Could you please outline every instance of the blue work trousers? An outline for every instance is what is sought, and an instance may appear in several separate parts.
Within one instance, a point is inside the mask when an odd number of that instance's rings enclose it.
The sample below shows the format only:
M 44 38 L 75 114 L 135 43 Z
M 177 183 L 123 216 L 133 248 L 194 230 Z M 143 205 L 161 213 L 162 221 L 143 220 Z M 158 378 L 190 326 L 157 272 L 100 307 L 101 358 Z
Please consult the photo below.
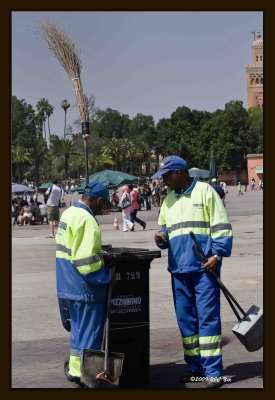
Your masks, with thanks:
M 71 325 L 70 338 L 70 371 L 73 371 L 72 376 L 80 376 L 80 363 L 84 349 L 91 349 L 100 350 L 102 345 L 103 336 L 106 313 L 106 303 L 90 303 L 70 300 L 70 321 Z M 79 358 L 79 363 L 75 364 L 75 357 Z
M 220 308 L 220 288 L 212 276 L 204 270 L 199 272 L 171 274 L 173 295 L 177 321 L 183 338 L 184 358 L 188 366 L 188 371 L 195 371 L 203 373 L 206 377 L 218 377 L 222 375 L 223 369 L 221 347 L 221 331 Z M 219 275 L 219 269 L 215 272 Z

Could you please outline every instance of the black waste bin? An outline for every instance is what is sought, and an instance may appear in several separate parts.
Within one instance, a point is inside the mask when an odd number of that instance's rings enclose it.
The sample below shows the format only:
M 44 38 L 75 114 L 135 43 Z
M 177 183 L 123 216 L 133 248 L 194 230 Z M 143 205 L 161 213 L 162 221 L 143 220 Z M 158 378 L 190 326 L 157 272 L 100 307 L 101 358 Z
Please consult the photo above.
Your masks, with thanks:
M 161 257 L 161 251 L 150 251 L 146 249 L 134 248 L 114 248 L 110 246 L 103 246 L 103 250 L 113 254 L 117 282 L 112 295 L 110 310 L 110 330 L 109 339 L 110 351 L 125 354 L 122 373 L 119 386 L 126 386 L 130 387 L 147 384 L 149 375 L 150 337 L 149 302 L 149 274 L 150 264 L 153 259 Z

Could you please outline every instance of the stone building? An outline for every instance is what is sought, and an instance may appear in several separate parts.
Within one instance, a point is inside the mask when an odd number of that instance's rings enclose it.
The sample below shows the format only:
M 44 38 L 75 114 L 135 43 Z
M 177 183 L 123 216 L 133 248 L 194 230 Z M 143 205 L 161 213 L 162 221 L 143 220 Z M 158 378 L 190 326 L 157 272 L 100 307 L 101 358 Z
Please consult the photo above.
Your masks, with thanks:
M 258 28 L 257 39 L 254 32 L 254 40 L 252 44 L 252 64 L 248 64 L 246 68 L 247 92 L 248 108 L 253 107 L 258 107 L 263 108 L 263 41 L 261 33 Z

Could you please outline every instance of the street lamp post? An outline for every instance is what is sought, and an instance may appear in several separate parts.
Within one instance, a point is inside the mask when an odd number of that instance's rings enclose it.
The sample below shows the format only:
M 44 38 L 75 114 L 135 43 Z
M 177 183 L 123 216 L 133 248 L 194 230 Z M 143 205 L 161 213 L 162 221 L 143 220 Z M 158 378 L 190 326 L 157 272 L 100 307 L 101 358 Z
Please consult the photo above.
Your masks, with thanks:
M 82 122 L 81 127 L 82 125 L 82 136 L 84 144 L 84 148 L 85 164 L 85 176 L 86 184 L 90 183 L 89 182 L 88 169 L 88 156 L 87 143 L 89 136 L 89 121 L 85 122 Z

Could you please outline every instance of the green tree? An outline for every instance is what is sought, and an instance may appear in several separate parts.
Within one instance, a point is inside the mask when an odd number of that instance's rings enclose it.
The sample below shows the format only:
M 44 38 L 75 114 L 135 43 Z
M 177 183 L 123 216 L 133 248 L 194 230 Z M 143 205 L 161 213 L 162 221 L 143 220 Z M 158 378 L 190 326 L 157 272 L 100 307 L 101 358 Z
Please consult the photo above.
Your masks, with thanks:
M 263 111 L 261 108 L 257 107 L 253 107 L 248 109 L 249 125 L 249 130 L 247 148 L 247 153 L 262 153 L 263 151 Z
M 48 121 L 48 132 L 49 138 L 51 137 L 50 124 L 50 117 L 53 113 L 54 107 L 52 105 L 48 104 L 45 109 L 45 113 L 47 117 Z
M 64 158 L 64 167 L 65 177 L 68 177 L 69 164 L 69 160 L 72 155 L 77 153 L 77 151 L 75 145 L 72 141 L 65 139 L 61 139 L 56 135 L 52 135 L 51 137 L 51 141 L 50 148 L 51 152 L 54 157 L 58 158 L 61 156 L 65 157 Z
M 105 111 L 99 110 L 96 113 L 94 120 L 93 126 L 93 130 L 99 137 L 107 139 L 127 137 L 129 134 L 130 121 L 129 116 L 124 114 L 120 114 L 118 111 L 107 108 Z
M 36 123 L 36 119 L 35 112 L 31 105 L 27 104 L 24 99 L 20 100 L 15 96 L 12 96 L 11 103 L 11 119 L 12 141 L 12 145 L 20 145 L 26 148 L 31 148 L 37 132 Z
M 42 98 L 37 102 L 36 106 L 37 112 L 37 118 L 41 125 L 42 129 L 42 135 L 44 130 L 44 138 L 47 142 L 46 127 L 47 111 L 50 112 L 51 107 L 47 99 L 43 98 Z
M 12 146 L 12 164 L 13 178 L 16 182 L 20 181 L 22 183 L 23 179 L 24 166 L 31 161 L 30 154 L 22 145 L 14 145 L 16 146 Z
M 101 154 L 104 156 L 110 157 L 114 162 L 116 167 L 118 167 L 122 158 L 122 153 L 123 151 L 121 147 L 121 143 L 118 138 L 113 138 L 107 142 L 102 146 L 101 150 Z
M 248 120 L 248 114 L 246 109 L 244 109 L 241 101 L 231 101 L 225 105 L 225 110 L 217 110 L 207 122 L 202 127 L 199 138 L 200 148 L 198 148 L 196 156 L 201 165 L 199 166 L 202 168 L 209 168 L 209 163 L 210 155 L 215 154 L 217 161 L 217 166 L 218 174 L 231 170 L 239 170 L 245 168 L 244 154 L 246 154 L 248 135 L 248 129 L 249 125 Z

